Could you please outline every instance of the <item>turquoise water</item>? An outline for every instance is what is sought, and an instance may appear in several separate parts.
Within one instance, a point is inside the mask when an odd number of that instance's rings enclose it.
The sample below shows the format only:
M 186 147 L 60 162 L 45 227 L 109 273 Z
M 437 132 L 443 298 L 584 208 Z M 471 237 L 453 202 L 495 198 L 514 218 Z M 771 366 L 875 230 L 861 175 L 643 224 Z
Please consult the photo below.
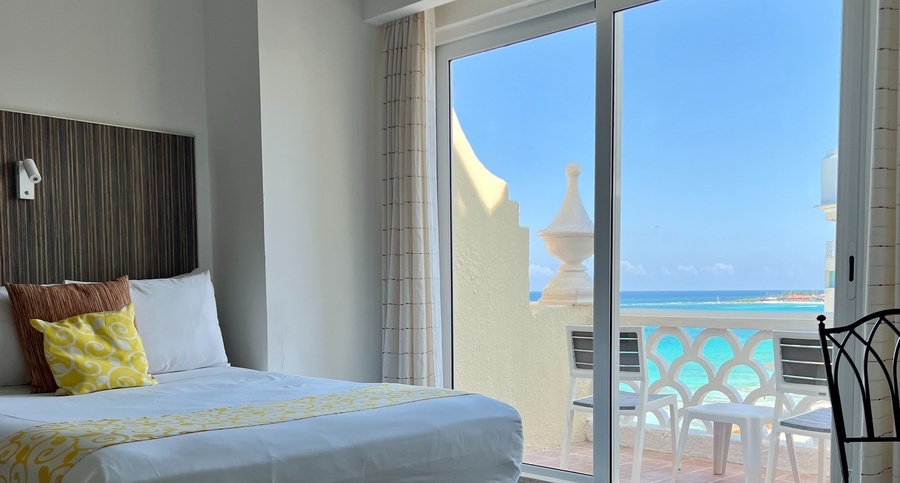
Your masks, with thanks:
M 824 311 L 824 303 L 747 303 L 740 300 L 765 298 L 783 293 L 788 290 L 748 290 L 744 291 L 679 291 L 657 292 L 621 292 L 619 305 L 622 310 L 634 309 L 750 312 L 754 311 L 806 313 L 813 319 Z M 729 375 L 728 382 L 744 397 L 759 386 L 759 377 L 748 366 L 738 366 Z M 703 354 L 717 369 L 734 356 L 731 348 L 726 341 L 720 338 L 713 338 L 704 347 Z M 698 363 L 690 362 L 681 369 L 680 378 L 693 392 L 708 382 L 706 372 Z M 670 363 L 683 353 L 681 343 L 672 336 L 663 336 L 656 349 L 662 358 Z M 761 342 L 753 356 L 772 375 L 774 363 L 773 346 L 771 340 Z M 751 330 L 732 330 L 743 344 L 757 331 Z M 652 361 L 648 366 L 648 375 L 651 383 L 659 379 L 659 369 Z M 704 402 L 720 402 L 728 400 L 723 393 L 710 393 Z M 684 328 L 693 340 L 704 328 Z M 645 330 L 645 337 L 649 337 L 658 327 L 647 326 Z M 530 292 L 530 300 L 535 301 L 540 298 L 540 292 Z
M 759 386 L 759 377 L 753 370 L 746 366 L 738 366 L 728 375 L 728 382 L 744 397 Z M 703 355 L 718 369 L 723 364 L 734 357 L 731 347 L 726 341 L 720 338 L 713 338 L 708 341 L 703 350 Z M 700 364 L 691 361 L 681 369 L 680 378 L 693 392 L 709 382 L 706 372 Z M 670 363 L 683 354 L 683 350 L 680 342 L 672 336 L 664 336 L 660 341 L 657 347 L 657 351 L 663 359 Z M 772 340 L 767 340 L 760 343 L 755 350 L 754 359 L 761 363 L 771 377 L 774 368 L 774 356 Z M 659 379 L 659 369 L 654 362 L 648 362 L 648 376 L 651 383 Z M 747 341 L 756 331 L 751 330 L 732 330 L 742 343 Z M 706 402 L 725 402 L 729 400 L 724 394 L 712 393 L 707 396 Z M 684 328 L 693 341 L 703 328 Z M 645 332 L 645 337 L 649 337 L 659 327 L 646 327 Z
M 778 302 L 780 303 L 742 303 L 741 300 L 756 299 L 775 296 L 789 290 L 733 290 L 731 291 L 624 291 L 620 293 L 620 309 L 627 309 L 700 310 L 713 311 L 764 311 L 821 313 L 824 309 L 824 304 Z M 530 301 L 537 301 L 542 293 L 538 291 L 532 291 L 529 295 Z M 815 292 L 812 290 L 802 290 L 802 292 Z

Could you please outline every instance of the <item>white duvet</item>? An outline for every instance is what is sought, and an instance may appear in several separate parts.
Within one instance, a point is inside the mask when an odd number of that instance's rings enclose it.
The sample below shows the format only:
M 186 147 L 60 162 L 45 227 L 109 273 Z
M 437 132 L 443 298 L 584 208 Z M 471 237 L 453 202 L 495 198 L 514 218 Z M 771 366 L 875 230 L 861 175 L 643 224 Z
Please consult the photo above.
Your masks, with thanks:
M 313 483 L 342 482 L 515 482 L 518 478 L 523 446 L 522 423 L 517 411 L 507 405 L 476 394 L 427 400 L 376 409 L 262 426 L 204 432 L 105 447 L 85 457 L 67 473 L 63 483 L 138 482 L 309 482 Z M 25 388 L 0 388 L 0 440 L 29 427 L 51 422 L 153 416 L 283 400 L 350 389 L 361 384 L 224 367 L 160 375 L 157 386 L 105 391 L 81 396 L 30 395 Z

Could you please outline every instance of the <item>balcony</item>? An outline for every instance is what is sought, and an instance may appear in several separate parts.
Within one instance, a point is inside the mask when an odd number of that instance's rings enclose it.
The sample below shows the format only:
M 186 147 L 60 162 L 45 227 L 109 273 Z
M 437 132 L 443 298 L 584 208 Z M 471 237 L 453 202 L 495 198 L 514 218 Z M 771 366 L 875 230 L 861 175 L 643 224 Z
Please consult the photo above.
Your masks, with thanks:
M 646 326 L 647 337 L 646 350 L 650 365 L 651 380 L 650 391 L 656 393 L 677 392 L 681 408 L 709 402 L 731 402 L 772 405 L 774 396 L 772 330 L 783 329 L 817 331 L 816 317 L 808 313 L 763 312 L 743 313 L 708 311 L 699 312 L 651 310 L 637 311 L 621 310 L 620 326 Z M 808 398 L 797 402 L 796 410 L 806 410 L 814 401 Z M 731 351 L 727 360 L 722 360 L 721 353 L 722 349 Z M 686 377 L 691 368 L 694 372 Z M 673 351 L 673 344 L 679 350 Z M 713 356 L 712 351 L 720 352 Z
M 570 379 L 565 326 L 593 324 L 592 283 L 579 266 L 585 257 L 580 245 L 565 247 L 553 240 L 553 230 L 543 230 L 541 236 L 560 252 L 566 272 L 558 284 L 551 283 L 551 298 L 545 289 L 541 303 L 529 301 L 529 230 L 519 225 L 519 204 L 509 199 L 507 183 L 493 174 L 479 161 L 455 118 L 453 124 L 452 176 L 453 224 L 453 376 L 455 388 L 476 392 L 507 402 L 518 410 L 524 422 L 526 462 L 558 467 L 566 416 Z M 645 327 L 650 391 L 678 394 L 680 418 L 685 407 L 712 402 L 742 402 L 772 407 L 774 402 L 772 330 L 777 329 L 816 330 L 815 312 L 647 310 L 621 310 L 619 324 Z M 670 432 L 665 410 L 648 417 L 643 476 L 645 480 L 671 475 Z M 716 481 L 721 477 L 712 475 L 712 439 L 709 425 L 693 424 L 685 448 L 682 474 L 693 473 L 686 481 Z M 577 456 L 572 458 L 572 471 L 591 472 L 591 426 L 582 412 L 576 415 L 573 435 Z M 549 228 L 557 228 L 557 238 L 585 237 L 583 217 L 559 215 Z M 797 438 L 796 444 L 801 473 L 808 475 L 815 471 L 817 455 L 812 443 Z M 633 420 L 620 420 L 621 461 L 630 462 L 635 429 Z M 740 471 L 741 451 L 736 441 L 730 445 L 728 478 Z M 795 411 L 802 411 L 817 403 L 811 399 L 794 400 Z M 571 198 L 578 172 L 567 168 Z M 789 470 L 786 451 L 780 451 L 779 471 Z M 579 386 L 580 395 L 591 395 L 592 387 L 587 383 Z M 622 475 L 631 470 L 628 464 L 622 464 Z M 767 457 L 764 439 L 763 460 Z
M 774 401 L 772 331 L 781 328 L 814 331 L 817 323 L 808 313 L 758 312 L 747 314 L 714 311 L 692 312 L 677 310 L 622 310 L 620 325 L 644 326 L 647 337 L 646 346 L 652 392 L 678 394 L 680 416 L 686 407 L 711 402 L 740 402 L 772 407 Z M 538 406 L 527 402 L 526 395 L 520 403 L 508 401 L 519 409 L 525 419 L 527 451 L 525 461 L 539 465 L 558 466 L 565 412 L 568 373 L 565 350 L 558 349 L 553 360 L 542 360 L 548 366 L 558 368 L 552 379 L 564 380 L 552 394 L 545 393 L 551 377 L 546 375 L 540 380 L 524 377 L 518 382 L 528 389 L 544 386 Z M 645 442 L 644 481 L 653 481 L 654 475 L 671 474 L 670 434 L 666 412 L 661 411 L 648 419 L 649 430 Z M 712 474 L 712 427 L 699 425 L 693 426 L 686 447 L 682 474 L 691 473 L 690 481 L 718 481 L 721 476 Z M 569 470 L 588 473 L 592 468 L 590 445 L 591 436 L 587 419 L 576 420 L 577 433 Z M 533 303 L 530 307 L 535 319 L 545 319 L 545 340 L 559 341 L 557 348 L 564 347 L 563 337 L 556 336 L 564 332 L 565 321 L 557 312 L 578 312 L 578 307 L 550 309 Z M 634 437 L 634 421 L 622 420 L 620 428 L 620 456 L 623 474 L 630 471 Z M 817 453 L 811 441 L 794 438 L 801 473 L 810 477 L 815 474 Z M 736 431 L 729 455 L 729 470 L 727 476 L 742 472 L 740 447 Z M 823 402 L 816 397 L 795 400 L 794 411 L 804 411 Z M 777 475 L 788 477 L 790 465 L 783 447 Z M 766 438 L 763 456 L 765 461 L 768 442 Z M 582 389 L 587 394 L 592 389 L 586 386 Z M 530 394 L 533 403 L 536 390 Z

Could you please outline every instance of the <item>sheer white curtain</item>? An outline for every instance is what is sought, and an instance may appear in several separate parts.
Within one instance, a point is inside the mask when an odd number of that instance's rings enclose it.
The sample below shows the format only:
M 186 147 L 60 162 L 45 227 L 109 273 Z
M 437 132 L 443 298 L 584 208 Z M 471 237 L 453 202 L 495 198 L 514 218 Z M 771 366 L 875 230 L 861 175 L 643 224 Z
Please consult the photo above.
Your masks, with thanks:
M 870 176 L 867 279 L 866 284 L 866 313 L 900 306 L 900 252 L 897 248 L 900 237 L 900 223 L 898 219 L 900 158 L 898 154 L 898 86 L 898 53 L 900 49 L 900 0 L 878 0 L 874 104 L 875 109 L 872 160 Z M 861 444 L 862 464 L 860 475 L 863 482 L 900 481 L 900 446 L 892 444 L 870 444 Z M 873 386 L 874 400 L 882 402 L 876 414 L 881 413 L 881 417 L 876 419 L 876 427 L 885 428 L 885 433 L 892 432 L 892 418 L 887 385 Z M 882 344 L 893 344 L 893 340 L 882 340 Z M 889 349 L 880 353 L 892 353 Z M 873 375 L 879 371 L 873 368 Z
M 442 387 L 440 280 L 438 242 L 435 130 L 435 53 L 433 11 L 428 11 L 390 22 L 384 26 L 384 170 L 383 251 L 383 381 Z

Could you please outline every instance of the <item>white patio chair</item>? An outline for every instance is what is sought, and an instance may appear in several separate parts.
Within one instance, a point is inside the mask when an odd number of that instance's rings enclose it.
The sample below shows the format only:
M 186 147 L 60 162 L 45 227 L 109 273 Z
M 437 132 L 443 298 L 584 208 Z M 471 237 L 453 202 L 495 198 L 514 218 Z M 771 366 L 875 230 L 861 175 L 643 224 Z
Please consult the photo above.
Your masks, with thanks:
M 830 407 L 816 409 L 799 414 L 788 416 L 786 410 L 792 395 L 813 396 L 828 400 L 828 386 L 821 340 L 818 331 L 773 331 L 776 395 L 773 424 L 770 439 L 769 454 L 766 481 L 773 482 L 777 455 L 780 445 L 780 434 L 784 434 L 792 468 L 794 481 L 800 483 L 799 475 L 793 441 L 794 434 L 815 439 L 818 451 L 818 482 L 824 482 L 826 473 L 825 452 L 830 443 L 832 420 L 832 412 Z
M 620 327 L 620 382 L 636 383 L 639 392 L 619 391 L 619 416 L 636 416 L 637 420 L 632 475 L 632 482 L 640 482 L 646 414 L 668 406 L 671 435 L 672 453 L 675 453 L 677 433 L 677 396 L 669 394 L 649 394 L 644 351 L 644 336 L 643 327 Z M 579 378 L 593 380 L 593 327 L 588 325 L 571 325 L 566 327 L 570 369 L 570 389 L 564 438 L 561 459 L 561 468 L 567 468 L 569 448 L 575 411 L 593 413 L 593 396 L 577 398 L 577 383 Z

